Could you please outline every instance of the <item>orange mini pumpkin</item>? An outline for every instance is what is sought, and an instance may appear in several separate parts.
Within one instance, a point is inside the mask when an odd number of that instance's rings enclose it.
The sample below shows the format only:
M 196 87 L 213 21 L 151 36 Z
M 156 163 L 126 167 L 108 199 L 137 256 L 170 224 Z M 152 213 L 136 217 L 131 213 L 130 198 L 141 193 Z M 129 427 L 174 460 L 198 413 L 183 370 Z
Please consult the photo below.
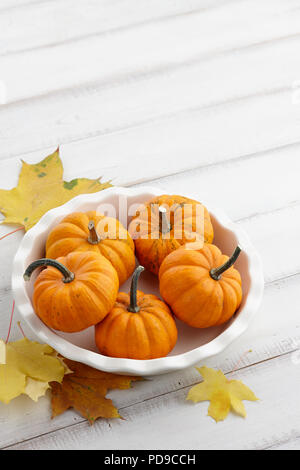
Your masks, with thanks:
M 159 274 L 160 288 L 161 295 L 171 308 L 175 316 L 192 327 L 205 328 L 225 323 L 231 318 L 240 306 L 242 299 L 242 286 L 240 274 L 233 266 L 242 249 L 237 248 L 231 258 L 223 254 L 215 245 L 205 244 L 201 250 L 189 250 L 184 247 L 170 254 L 162 263 Z
M 33 304 L 36 313 L 48 327 L 65 332 L 78 332 L 96 324 L 106 316 L 113 306 L 117 296 L 119 285 L 117 273 L 109 261 L 100 254 L 90 252 L 86 253 L 75 252 L 55 260 L 44 258 L 30 264 L 24 274 L 24 279 L 29 280 L 34 270 L 39 267 L 47 267 L 38 274 L 34 285 Z
M 210 243 L 213 241 L 214 233 L 209 213 L 206 208 L 200 202 L 180 196 L 175 195 L 173 196 L 163 195 L 153 199 L 138 209 L 130 224 L 129 231 L 135 243 L 137 257 L 140 263 L 153 273 L 157 275 L 162 262 L 168 254 L 187 243 L 200 242 Z
M 90 211 L 85 213 L 79 212 L 72 213 L 63 219 L 49 234 L 46 244 L 46 257 L 55 259 L 74 251 L 92 251 L 101 254 L 110 261 L 117 272 L 121 286 L 130 276 L 134 270 L 136 264 L 134 250 L 135 250 L 133 241 L 127 231 L 117 219 L 105 216 L 95 211 Z
M 177 328 L 175 322 L 168 306 L 156 296 L 137 291 L 137 284 L 138 278 L 144 268 L 140 265 L 135 271 L 133 276 L 130 294 L 123 293 L 119 293 L 114 307 L 105 319 L 95 327 L 95 339 L 97 347 L 102 354 L 113 357 L 136 359 L 152 359 L 166 356 L 172 350 L 176 343 L 177 339 Z

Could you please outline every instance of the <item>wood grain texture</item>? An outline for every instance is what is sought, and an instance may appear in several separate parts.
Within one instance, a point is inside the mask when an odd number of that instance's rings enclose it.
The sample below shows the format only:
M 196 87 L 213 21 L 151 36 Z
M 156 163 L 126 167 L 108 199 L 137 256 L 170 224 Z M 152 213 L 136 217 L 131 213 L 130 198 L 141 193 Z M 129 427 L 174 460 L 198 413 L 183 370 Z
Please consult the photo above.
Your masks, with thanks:
M 230 2 L 217 9 L 196 12 L 191 15 L 175 16 L 172 20 L 141 25 L 141 27 L 117 31 L 112 34 L 92 36 L 60 44 L 53 47 L 45 47 L 25 50 L 18 54 L 8 54 L 0 57 L 1 80 L 7 85 L 7 102 L 13 102 L 62 89 L 67 89 L 82 83 L 89 83 L 99 79 L 103 83 L 109 83 L 118 77 L 129 81 L 136 73 L 143 73 L 159 67 L 174 66 L 194 60 L 210 60 L 231 50 L 238 53 L 246 48 L 286 38 L 297 37 L 299 32 L 299 19 L 300 11 L 293 9 L 289 11 L 294 2 L 286 2 L 278 1 L 272 2 L 272 15 L 268 15 L 271 1 L 249 0 L 245 2 Z M 255 29 L 251 26 L 255 21 Z
M 0 10 L 2 13 L 7 11 L 10 10 L 16 10 L 21 8 L 22 9 L 30 7 L 34 5 L 39 5 L 39 4 L 48 2 L 51 0 L 2 0 L 1 2 L 1 6 Z
M 230 0 L 189 0 L 184 2 L 179 0 L 166 0 L 162 2 L 155 0 L 150 3 L 145 0 L 68 0 L 37 1 L 33 2 L 22 0 L 4 0 L 1 4 L 0 33 L 2 40 L 0 47 L 0 55 L 20 52 L 25 50 L 57 45 L 61 43 L 72 41 L 95 35 L 110 34 L 123 29 L 127 29 L 159 21 L 166 21 L 178 15 L 189 15 L 197 12 L 215 8 L 226 3 L 230 3 Z M 66 28 L 66 17 L 68 23 Z M 15 8 L 19 6 L 24 8 Z
M 131 150 L 132 158 L 142 157 L 143 144 L 139 139 L 140 134 L 147 146 L 149 155 L 155 156 L 155 142 L 160 144 L 161 153 L 171 151 L 175 145 L 179 151 L 190 153 L 190 159 L 195 157 L 195 151 L 199 152 L 198 160 L 207 161 L 207 155 L 221 151 L 221 141 L 225 151 L 234 154 L 248 153 L 296 141 L 299 135 L 300 107 L 293 104 L 294 84 L 300 74 L 300 66 L 295 60 L 300 42 L 300 36 L 253 48 L 249 48 L 238 54 L 234 51 L 207 61 L 187 62 L 179 67 L 169 66 L 142 72 L 131 78 L 120 78 L 107 83 L 96 82 L 73 88 L 48 94 L 42 97 L 2 106 L 0 110 L 0 122 L 1 136 L 6 145 L 0 149 L 0 158 L 7 158 L 37 149 L 95 137 L 89 152 L 101 152 L 104 158 L 109 157 L 108 150 L 102 148 L 103 137 L 109 137 L 108 145 L 117 145 L 120 133 L 128 140 L 133 134 L 137 145 Z M 222 135 L 222 140 L 214 138 Z M 228 122 L 224 125 L 225 115 Z M 278 62 L 278 55 L 283 59 Z M 33 127 L 37 132 L 32 134 Z M 237 148 L 239 144 L 245 148 Z M 191 162 L 192 167 L 198 165 Z

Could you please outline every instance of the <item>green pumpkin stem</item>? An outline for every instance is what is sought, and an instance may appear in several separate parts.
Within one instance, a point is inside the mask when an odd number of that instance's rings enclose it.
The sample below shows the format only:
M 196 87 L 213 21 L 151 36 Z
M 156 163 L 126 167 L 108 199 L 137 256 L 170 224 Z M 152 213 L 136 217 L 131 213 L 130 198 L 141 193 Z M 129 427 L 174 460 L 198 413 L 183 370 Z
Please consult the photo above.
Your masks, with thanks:
M 210 275 L 214 280 L 219 281 L 221 278 L 223 273 L 229 269 L 231 267 L 232 267 L 238 258 L 241 252 L 242 251 L 240 247 L 237 247 L 234 252 L 232 256 L 228 259 L 228 261 L 221 266 L 217 268 L 215 268 L 210 271 Z
M 167 216 L 167 209 L 163 206 L 159 206 L 159 231 L 163 234 L 170 232 L 171 228 L 171 224 L 170 223 Z
M 133 274 L 132 279 L 130 293 L 130 304 L 128 308 L 128 311 L 133 313 L 137 313 L 141 310 L 140 309 L 137 304 L 137 287 L 138 281 L 140 274 L 146 269 L 142 266 L 138 266 L 135 270 Z
M 89 232 L 88 242 L 91 244 L 96 245 L 101 241 L 101 239 L 96 230 L 95 225 L 93 221 L 90 221 L 88 226 Z
M 62 264 L 59 262 L 55 260 L 47 258 L 43 258 L 33 262 L 28 266 L 23 276 L 25 281 L 29 281 L 34 270 L 38 268 L 39 267 L 45 267 L 50 266 L 55 268 L 59 270 L 63 275 L 64 276 L 62 280 L 64 283 L 68 283 L 72 282 L 75 278 L 75 276 L 73 272 L 72 272 Z

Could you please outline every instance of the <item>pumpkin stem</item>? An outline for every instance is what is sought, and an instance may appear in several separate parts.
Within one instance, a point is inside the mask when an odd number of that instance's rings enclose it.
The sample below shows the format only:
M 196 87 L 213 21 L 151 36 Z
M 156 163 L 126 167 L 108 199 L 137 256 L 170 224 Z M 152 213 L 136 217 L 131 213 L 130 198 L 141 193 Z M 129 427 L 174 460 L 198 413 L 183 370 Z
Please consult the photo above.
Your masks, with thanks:
M 93 221 L 90 221 L 88 226 L 89 232 L 88 242 L 91 244 L 96 245 L 101 241 L 101 239 L 96 230 L 95 225 Z
M 170 232 L 171 228 L 171 224 L 169 222 L 167 215 L 167 210 L 165 207 L 161 206 L 159 206 L 159 231 L 163 234 Z
M 229 269 L 231 267 L 232 267 L 238 258 L 241 252 L 242 251 L 240 247 L 237 247 L 234 252 L 232 256 L 229 258 L 227 262 L 218 268 L 215 268 L 210 271 L 210 275 L 213 279 L 217 281 L 221 279 L 223 273 Z
M 49 266 L 53 267 L 57 269 L 62 273 L 64 277 L 62 280 L 64 283 L 68 283 L 72 282 L 75 278 L 75 277 L 74 273 L 69 270 L 69 269 L 59 262 L 55 260 L 47 258 L 43 258 L 36 261 L 35 261 L 28 266 L 23 276 L 25 281 L 29 281 L 34 270 L 38 268 L 39 267 L 44 267 Z
M 141 310 L 140 309 L 137 304 L 137 285 L 140 274 L 146 269 L 142 266 L 138 266 L 135 270 L 133 274 L 132 279 L 130 293 L 130 306 L 128 307 L 128 311 L 133 313 L 137 313 Z

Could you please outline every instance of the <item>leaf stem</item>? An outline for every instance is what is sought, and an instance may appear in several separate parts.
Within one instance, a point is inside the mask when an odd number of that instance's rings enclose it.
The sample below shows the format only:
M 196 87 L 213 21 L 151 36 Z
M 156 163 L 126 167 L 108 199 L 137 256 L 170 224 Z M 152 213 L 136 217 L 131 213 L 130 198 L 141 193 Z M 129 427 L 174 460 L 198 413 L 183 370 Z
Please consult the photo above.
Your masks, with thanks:
M 13 234 L 21 230 L 24 230 L 24 227 L 22 226 L 18 228 L 11 232 L 6 234 L 0 238 L 0 241 Z
M 8 343 L 11 331 L 12 323 L 14 314 L 15 306 L 15 299 L 13 302 L 11 315 L 10 317 L 10 321 L 9 328 L 7 336 L 5 343 L 7 344 Z

